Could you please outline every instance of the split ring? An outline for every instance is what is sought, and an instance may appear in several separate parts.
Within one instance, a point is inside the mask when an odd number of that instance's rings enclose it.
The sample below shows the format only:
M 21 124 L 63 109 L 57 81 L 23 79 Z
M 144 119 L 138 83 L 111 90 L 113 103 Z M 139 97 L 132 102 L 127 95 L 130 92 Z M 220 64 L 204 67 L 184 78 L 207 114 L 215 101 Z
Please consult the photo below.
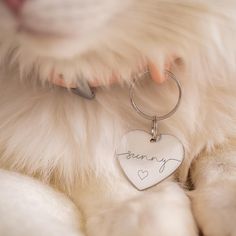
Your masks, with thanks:
M 150 120 L 155 121 L 153 120 L 160 121 L 168 118 L 174 114 L 178 108 L 180 104 L 182 96 L 182 91 L 180 83 L 172 72 L 171 72 L 167 70 L 165 72 L 165 76 L 166 76 L 171 79 L 175 82 L 178 89 L 178 99 L 176 104 L 172 109 L 171 111 L 166 114 L 161 116 L 153 115 L 149 115 L 143 112 L 139 107 L 134 100 L 134 90 L 136 79 L 134 81 L 131 85 L 130 87 L 130 91 L 129 96 L 130 94 L 130 99 L 132 106 L 137 113 L 144 118 Z M 142 79 L 146 77 L 147 75 L 151 76 L 149 71 L 146 71 L 140 75 L 137 79 Z

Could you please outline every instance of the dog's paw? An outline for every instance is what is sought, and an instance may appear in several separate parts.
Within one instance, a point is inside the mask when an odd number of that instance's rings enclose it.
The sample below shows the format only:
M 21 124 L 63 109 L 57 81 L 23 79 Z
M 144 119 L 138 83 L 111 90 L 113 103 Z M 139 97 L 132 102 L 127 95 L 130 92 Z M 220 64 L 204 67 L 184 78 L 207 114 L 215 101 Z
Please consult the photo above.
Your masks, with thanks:
M 44 184 L 32 178 L 21 175 L 13 172 L 2 170 L 0 168 L 0 187 L 1 191 L 0 198 L 0 235 L 3 236 L 75 236 L 81 236 L 85 235 L 81 231 L 80 223 L 82 220 L 76 207 L 67 197 Z
M 181 188 L 175 184 L 171 184 L 157 192 L 153 193 L 148 192 L 143 194 L 137 198 L 127 201 L 117 208 L 104 211 L 98 215 L 91 217 L 87 220 L 87 232 L 89 236 L 93 236 L 97 235 L 102 236 L 154 236 L 196 236 L 197 232 L 190 208 L 189 200 Z
M 236 182 L 230 180 L 223 182 L 218 182 L 210 186 L 206 187 L 193 191 L 192 196 L 193 209 L 195 217 L 201 230 L 202 230 L 204 236 L 236 236 L 236 226 L 235 222 L 236 216 Z

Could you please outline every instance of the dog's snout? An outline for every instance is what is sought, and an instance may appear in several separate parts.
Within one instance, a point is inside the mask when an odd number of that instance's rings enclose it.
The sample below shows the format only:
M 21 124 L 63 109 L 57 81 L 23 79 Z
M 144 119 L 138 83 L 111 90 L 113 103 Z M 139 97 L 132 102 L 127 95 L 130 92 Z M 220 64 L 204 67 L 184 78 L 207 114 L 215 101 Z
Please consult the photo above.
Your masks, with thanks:
M 14 14 L 18 14 L 21 10 L 24 4 L 25 0 L 3 0 L 7 6 Z

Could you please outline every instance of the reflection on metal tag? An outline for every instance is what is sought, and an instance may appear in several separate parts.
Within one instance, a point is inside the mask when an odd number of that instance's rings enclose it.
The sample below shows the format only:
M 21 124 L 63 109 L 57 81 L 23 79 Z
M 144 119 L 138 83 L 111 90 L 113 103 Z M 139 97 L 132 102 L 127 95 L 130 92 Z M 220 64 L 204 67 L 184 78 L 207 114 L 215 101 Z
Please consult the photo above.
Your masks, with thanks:
M 168 177 L 176 171 L 183 161 L 184 157 L 184 148 L 181 142 L 174 136 L 165 134 L 161 134 L 159 138 L 156 142 L 150 142 L 152 136 L 144 131 L 136 130 L 128 133 L 123 137 L 119 146 L 116 150 L 116 156 L 123 171 L 126 176 L 131 183 L 139 190 L 144 190 L 153 186 L 157 184 Z

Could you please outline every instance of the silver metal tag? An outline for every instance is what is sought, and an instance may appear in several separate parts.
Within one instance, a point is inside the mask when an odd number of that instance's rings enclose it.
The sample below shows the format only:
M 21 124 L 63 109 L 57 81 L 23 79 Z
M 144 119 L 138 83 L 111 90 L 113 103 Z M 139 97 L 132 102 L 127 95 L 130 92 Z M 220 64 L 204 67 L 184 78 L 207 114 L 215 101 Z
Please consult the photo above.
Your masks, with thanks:
M 123 171 L 126 176 L 131 183 L 139 190 L 144 190 L 153 186 L 157 184 L 168 177 L 176 171 L 183 161 L 184 157 L 184 148 L 181 142 L 174 136 L 165 134 L 161 134 L 156 142 L 150 142 L 152 136 L 148 133 L 144 131 L 136 130 L 128 133 L 123 137 L 119 146 L 116 150 L 116 156 Z

